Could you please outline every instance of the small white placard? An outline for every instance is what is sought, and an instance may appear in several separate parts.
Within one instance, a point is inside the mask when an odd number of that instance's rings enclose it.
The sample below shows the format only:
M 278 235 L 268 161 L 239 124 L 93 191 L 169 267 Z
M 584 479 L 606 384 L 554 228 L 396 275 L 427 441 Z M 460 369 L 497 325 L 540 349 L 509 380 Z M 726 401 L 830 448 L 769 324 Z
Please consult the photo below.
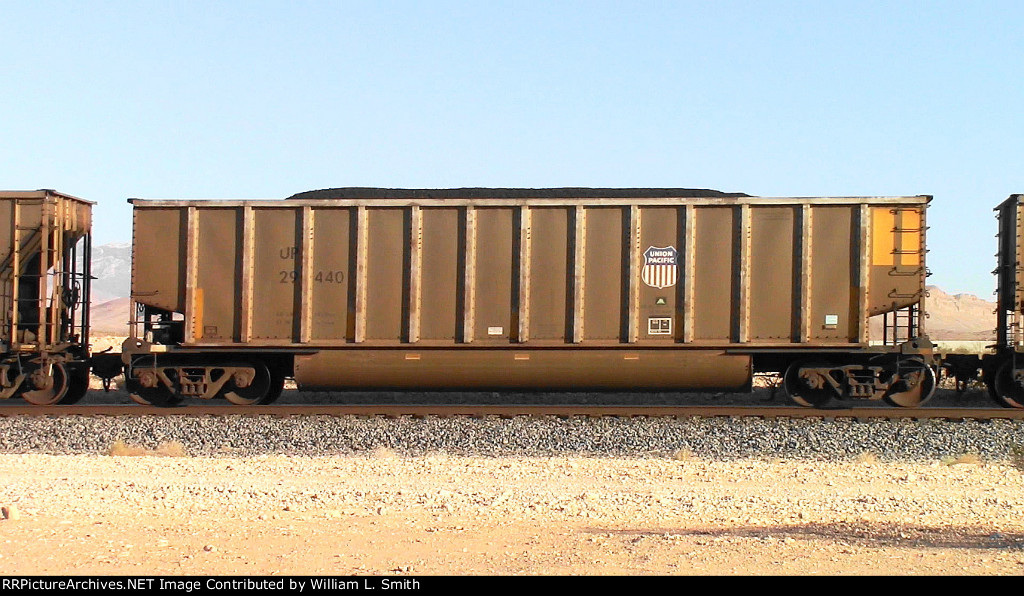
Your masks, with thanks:
M 649 325 L 648 334 L 651 335 L 672 335 L 672 319 L 669 317 L 650 317 L 648 320 Z
M 829 325 L 834 326 L 838 325 L 839 320 L 839 316 L 835 314 L 829 314 L 825 316 L 825 325 Z
M 488 335 L 494 335 L 498 336 L 503 335 L 503 327 L 498 326 L 500 327 L 488 327 Z

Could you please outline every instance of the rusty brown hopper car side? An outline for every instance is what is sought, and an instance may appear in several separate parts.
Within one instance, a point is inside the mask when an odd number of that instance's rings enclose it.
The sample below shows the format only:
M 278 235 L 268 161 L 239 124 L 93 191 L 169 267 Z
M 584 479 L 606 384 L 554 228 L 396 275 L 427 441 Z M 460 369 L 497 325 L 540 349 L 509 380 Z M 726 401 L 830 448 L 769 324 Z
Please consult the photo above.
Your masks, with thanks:
M 0 399 L 20 396 L 30 402 L 40 404 L 71 403 L 83 397 L 88 388 L 88 312 L 90 281 L 90 260 L 91 202 L 50 190 L 34 191 L 0 191 L 0 218 L 10 223 L 0 228 L 0 390 Z
M 797 400 L 814 406 L 831 396 L 920 401 L 930 393 L 922 367 L 929 345 L 922 331 L 926 197 L 858 198 L 769 198 L 682 189 L 479 189 L 423 190 L 350 188 L 317 191 L 281 201 L 131 201 L 134 206 L 133 298 L 137 316 L 124 358 L 141 401 L 166 401 L 176 396 L 225 397 L 239 403 L 267 400 L 288 374 L 303 388 L 674 390 L 748 388 L 754 369 L 788 371 L 787 387 Z M 871 347 L 868 319 L 885 317 L 886 346 Z
M 1010 407 L 1024 408 L 1024 331 L 1022 327 L 1024 303 L 1024 214 L 1024 195 L 1014 194 L 995 208 L 998 217 L 997 288 L 997 334 L 996 351 L 994 355 L 986 355 L 983 361 L 983 376 L 991 395 L 1001 404 Z

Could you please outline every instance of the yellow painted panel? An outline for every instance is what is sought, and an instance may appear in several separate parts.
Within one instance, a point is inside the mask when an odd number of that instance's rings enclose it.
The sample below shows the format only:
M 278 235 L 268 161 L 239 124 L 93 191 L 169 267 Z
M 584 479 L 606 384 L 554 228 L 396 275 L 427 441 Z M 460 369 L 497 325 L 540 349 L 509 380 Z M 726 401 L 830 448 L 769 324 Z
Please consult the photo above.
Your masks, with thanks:
M 203 288 L 196 288 L 194 291 L 194 334 L 196 339 L 201 339 L 204 335 L 203 331 L 204 315 L 204 297 Z
M 907 266 L 920 266 L 920 253 L 922 246 L 921 217 L 920 211 L 913 209 L 901 210 L 901 264 Z
M 872 211 L 872 265 L 890 266 L 894 265 L 895 235 L 894 231 L 895 225 L 895 215 L 890 207 L 874 207 Z

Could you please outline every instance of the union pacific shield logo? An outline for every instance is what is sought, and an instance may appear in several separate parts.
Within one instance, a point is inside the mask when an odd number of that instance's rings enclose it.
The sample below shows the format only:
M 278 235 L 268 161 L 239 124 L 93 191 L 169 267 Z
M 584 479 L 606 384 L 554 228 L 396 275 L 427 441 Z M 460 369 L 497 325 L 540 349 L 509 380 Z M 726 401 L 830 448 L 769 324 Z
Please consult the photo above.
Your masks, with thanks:
M 651 246 L 645 251 L 644 256 L 645 261 L 641 273 L 642 281 L 649 286 L 660 289 L 673 286 L 678 282 L 678 251 L 673 247 L 655 247 Z

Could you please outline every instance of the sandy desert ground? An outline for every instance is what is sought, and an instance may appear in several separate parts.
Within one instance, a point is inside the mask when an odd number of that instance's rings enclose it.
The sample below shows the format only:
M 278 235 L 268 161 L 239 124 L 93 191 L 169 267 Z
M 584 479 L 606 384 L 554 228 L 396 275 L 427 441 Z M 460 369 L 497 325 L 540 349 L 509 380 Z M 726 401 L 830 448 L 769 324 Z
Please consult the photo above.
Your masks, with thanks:
M 1024 473 L 1005 463 L 914 464 L 861 461 L 838 463 L 757 460 L 703 461 L 680 455 L 673 458 L 572 458 L 400 457 L 385 451 L 366 456 L 328 457 L 191 457 L 168 445 L 165 456 L 96 455 L 90 456 L 0 455 L 0 501 L 12 515 L 0 523 L 0 574 L 228 575 L 641 574 L 833 574 L 998 574 L 1020 574 L 1024 569 L 1024 523 L 1019 515 Z

